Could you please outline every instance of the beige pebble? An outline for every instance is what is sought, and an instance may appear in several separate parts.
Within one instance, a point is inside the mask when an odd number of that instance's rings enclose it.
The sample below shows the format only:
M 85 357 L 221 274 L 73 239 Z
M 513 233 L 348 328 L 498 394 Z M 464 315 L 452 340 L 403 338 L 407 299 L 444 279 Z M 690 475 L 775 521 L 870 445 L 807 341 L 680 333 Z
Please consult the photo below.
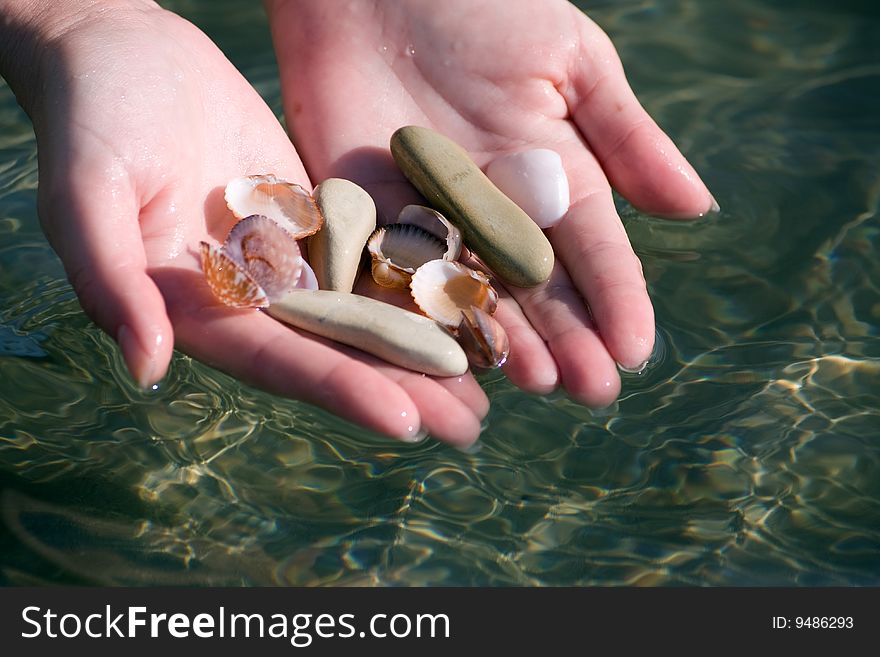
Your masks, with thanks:
M 459 145 L 435 131 L 415 126 L 406 126 L 396 131 L 391 139 L 391 152 L 400 169 L 431 205 L 441 212 L 461 230 L 465 243 L 502 281 L 521 287 L 533 287 L 546 281 L 550 276 L 554 262 L 553 249 L 543 232 L 524 211 L 506 196 L 492 183 Z
M 308 253 L 310 263 L 315 272 L 320 289 L 347 292 L 351 291 L 357 278 L 362 253 L 366 242 L 376 225 L 376 207 L 370 195 L 355 183 L 344 179 L 331 178 L 324 181 L 315 188 L 314 196 L 324 218 L 323 228 L 308 239 Z
M 319 290 L 294 290 L 270 305 L 266 312 L 278 320 L 321 336 L 368 352 L 398 366 L 436 376 L 459 376 L 469 368 L 467 358 L 455 338 L 431 319 L 374 299 L 349 293 Z

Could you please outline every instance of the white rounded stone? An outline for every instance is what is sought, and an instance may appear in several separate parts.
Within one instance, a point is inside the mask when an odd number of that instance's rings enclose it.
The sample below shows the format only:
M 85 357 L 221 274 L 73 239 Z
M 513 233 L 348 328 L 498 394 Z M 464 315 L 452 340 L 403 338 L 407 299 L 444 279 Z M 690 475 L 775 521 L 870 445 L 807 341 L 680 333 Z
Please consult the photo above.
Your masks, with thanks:
M 396 365 L 434 376 L 459 376 L 468 370 L 467 356 L 453 336 L 432 319 L 374 299 L 349 293 L 321 290 L 294 290 L 269 306 L 267 312 L 276 319 L 315 334 L 365 351 Z
M 492 161 L 486 169 L 486 175 L 500 190 L 521 208 L 543 229 L 550 228 L 561 220 L 567 212 L 570 202 L 569 184 L 559 154 L 549 149 L 531 149 L 501 156 Z

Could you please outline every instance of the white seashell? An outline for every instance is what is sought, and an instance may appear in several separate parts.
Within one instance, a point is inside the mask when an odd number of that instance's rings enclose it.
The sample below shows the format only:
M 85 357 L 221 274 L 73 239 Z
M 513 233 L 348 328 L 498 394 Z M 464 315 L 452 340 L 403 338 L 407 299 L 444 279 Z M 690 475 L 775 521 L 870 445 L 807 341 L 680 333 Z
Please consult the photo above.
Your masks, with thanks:
M 552 227 L 564 217 L 570 205 L 570 194 L 568 181 L 559 154 L 549 149 L 533 149 L 500 156 L 492 161 L 486 169 L 486 175 L 501 191 L 521 208 L 543 229 Z
M 376 230 L 367 242 L 367 247 L 372 259 L 372 274 L 376 283 L 385 287 L 404 289 L 408 286 L 413 273 L 426 262 L 444 257 L 444 243 L 418 226 L 405 224 L 392 224 Z
M 238 219 L 253 215 L 262 215 L 270 218 L 288 231 L 297 240 L 317 232 L 323 224 L 323 219 L 313 196 L 301 186 L 282 180 L 272 174 L 242 176 L 229 182 L 225 190 L 225 199 L 228 207 Z
M 307 262 L 303 261 L 302 264 L 302 273 L 297 282 L 296 289 L 315 290 L 319 289 L 318 281 L 315 273 L 312 267 Z
M 414 300 L 421 310 L 431 318 L 452 330 L 458 329 L 463 317 L 463 313 L 470 311 L 472 306 L 490 314 L 494 312 L 497 305 L 498 295 L 485 275 L 460 263 L 438 259 L 429 262 L 421 266 L 412 277 L 410 286 Z
M 429 207 L 418 205 L 407 205 L 399 212 L 398 223 L 418 226 L 446 243 L 446 251 L 443 256 L 443 260 L 457 260 L 462 250 L 462 238 L 460 230 L 440 213 Z

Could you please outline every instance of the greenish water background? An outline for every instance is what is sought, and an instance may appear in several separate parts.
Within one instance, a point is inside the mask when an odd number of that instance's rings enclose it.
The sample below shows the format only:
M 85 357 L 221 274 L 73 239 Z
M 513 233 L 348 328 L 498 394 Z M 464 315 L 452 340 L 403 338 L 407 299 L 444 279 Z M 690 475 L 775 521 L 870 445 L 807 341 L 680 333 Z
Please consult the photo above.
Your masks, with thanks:
M 431 442 L 409 447 L 371 436 L 320 411 L 258 392 L 179 354 L 159 390 L 144 394 L 130 384 L 114 344 L 84 317 L 35 219 L 36 157 L 31 128 L 6 87 L 0 87 L 0 532 L 0 583 L 168 584 L 583 585 L 880 585 L 880 268 L 877 257 L 880 180 L 880 13 L 873 2 L 608 0 L 581 4 L 614 39 L 638 96 L 699 170 L 722 205 L 721 217 L 695 224 L 670 223 L 640 215 L 620 201 L 619 208 L 642 260 L 656 309 L 660 349 L 648 372 L 627 376 L 619 403 L 594 413 L 557 394 L 542 398 L 521 393 L 496 374 L 481 379 L 493 403 L 478 453 L 465 454 Z M 258 3 L 183 0 L 167 3 L 207 30 L 280 115 L 279 89 L 266 23 Z

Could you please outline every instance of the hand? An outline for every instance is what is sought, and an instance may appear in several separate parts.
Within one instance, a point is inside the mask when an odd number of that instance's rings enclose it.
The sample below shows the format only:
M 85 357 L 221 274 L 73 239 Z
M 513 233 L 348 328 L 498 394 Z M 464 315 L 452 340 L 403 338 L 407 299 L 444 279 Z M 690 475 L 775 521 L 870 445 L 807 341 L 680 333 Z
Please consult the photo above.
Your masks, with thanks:
M 17 77 L 16 89 L 34 123 L 39 152 L 39 210 L 45 233 L 62 260 L 83 307 L 99 326 L 117 339 L 133 376 L 144 387 L 160 379 L 168 366 L 173 344 L 195 357 L 275 393 L 311 402 L 374 430 L 403 439 L 415 439 L 422 429 L 452 443 L 466 444 L 476 440 L 488 403 L 472 377 L 439 382 L 317 339 L 305 337 L 256 310 L 238 311 L 221 305 L 211 296 L 199 266 L 198 241 L 221 242 L 234 220 L 222 200 L 225 183 L 244 174 L 272 172 L 308 187 L 309 181 L 294 148 L 269 108 L 208 38 L 190 24 L 150 2 L 130 1 L 113 3 L 53 3 L 55 7 L 72 8 L 67 23 L 53 11 L 51 25 L 33 20 L 20 32 L 19 53 L 33 52 L 33 74 Z
M 643 211 L 675 217 L 694 217 L 713 209 L 714 200 L 689 164 L 639 104 L 627 84 L 617 54 L 605 34 L 575 7 L 559 0 L 494 0 L 475 4 L 469 0 L 386 2 L 367 0 L 344 4 L 309 0 L 278 0 L 267 3 L 280 67 L 286 118 L 310 174 L 316 181 L 331 176 L 349 177 L 369 189 L 391 219 L 402 205 L 418 198 L 388 156 L 389 138 L 396 128 L 410 123 L 434 128 L 464 146 L 481 167 L 501 153 L 530 148 L 550 148 L 560 153 L 570 181 L 572 204 L 568 216 L 548 233 L 558 258 L 551 281 L 534 289 L 509 289 L 517 303 L 502 303 L 497 314 L 511 340 L 511 359 L 504 369 L 511 380 L 528 391 L 550 392 L 560 381 L 573 397 L 593 406 L 609 405 L 618 395 L 620 383 L 615 362 L 633 369 L 649 359 L 654 341 L 653 312 L 638 259 L 633 252 L 612 201 L 612 185 Z

